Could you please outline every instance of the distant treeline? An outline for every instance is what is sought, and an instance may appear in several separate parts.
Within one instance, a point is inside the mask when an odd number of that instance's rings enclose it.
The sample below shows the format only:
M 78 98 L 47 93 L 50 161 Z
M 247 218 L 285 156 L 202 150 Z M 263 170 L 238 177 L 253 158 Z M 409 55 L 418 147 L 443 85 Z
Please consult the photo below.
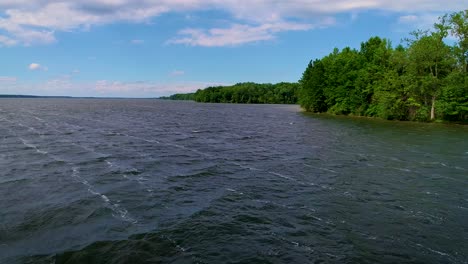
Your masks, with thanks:
M 416 31 L 411 34 L 411 38 L 405 40 L 406 45 L 393 48 L 388 40 L 374 37 L 361 44 L 360 51 L 348 47 L 341 50 L 336 49 L 327 56 L 310 62 L 301 79 L 300 104 L 306 111 L 377 117 L 388 119 L 425 121 L 437 119 L 456 121 L 468 121 L 468 10 L 441 17 L 432 31 Z M 453 45 L 449 45 L 444 41 L 449 35 L 456 40 Z
M 283 82 L 275 84 L 261 84 L 250 82 L 240 83 L 230 86 L 216 86 L 198 90 L 194 93 L 180 94 L 176 94 L 166 97 L 161 97 L 158 99 L 175 100 L 193 100 L 197 102 L 212 103 L 235 103 L 258 104 L 296 104 L 298 100 L 299 83 L 291 83 Z
M 170 96 L 159 97 L 159 99 L 168 100 L 194 100 L 194 93 L 188 93 L 184 94 L 174 94 Z
M 43 96 L 25 95 L 6 95 L 0 94 L 0 98 L 71 98 L 67 96 Z
M 297 96 L 299 88 L 299 83 L 289 83 L 285 82 L 274 84 L 260 84 L 249 82 L 245 83 L 240 83 L 230 86 L 225 86 L 209 87 L 205 89 L 196 91 L 192 99 L 198 102 L 225 103 L 230 103 L 275 104 L 296 104 L 298 99 Z
M 4 95 L 0 94 L 0 98 L 38 98 L 38 96 L 26 95 Z

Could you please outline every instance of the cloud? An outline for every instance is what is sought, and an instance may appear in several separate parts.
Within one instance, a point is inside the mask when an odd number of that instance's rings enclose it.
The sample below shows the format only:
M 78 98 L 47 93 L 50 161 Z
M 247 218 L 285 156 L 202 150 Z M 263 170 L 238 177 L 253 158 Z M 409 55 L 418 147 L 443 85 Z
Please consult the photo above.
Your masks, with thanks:
M 0 36 L 0 43 L 2 38 L 9 41 L 5 44 L 10 46 L 15 45 L 21 43 L 27 46 L 34 44 L 47 44 L 55 42 L 54 30 L 50 29 L 42 28 L 41 29 L 24 26 L 20 23 L 28 23 L 25 21 L 16 21 L 11 18 L 7 19 L 0 17 L 0 30 L 5 31 L 8 36 Z
M 40 65 L 40 64 L 35 63 L 31 63 L 28 68 L 31 70 L 39 70 L 41 66 Z
M 434 24 L 438 21 L 438 19 L 441 14 L 428 13 L 426 14 L 413 14 L 401 16 L 398 19 L 396 31 L 401 32 L 407 32 L 413 30 L 422 29 L 420 30 L 432 29 Z
M 5 46 L 13 46 L 17 44 L 17 41 L 8 37 L 0 35 L 0 47 Z
M 226 85 L 225 83 L 207 82 L 185 82 L 167 83 L 147 82 L 143 81 L 129 82 L 113 81 L 105 80 L 101 80 L 94 83 L 91 88 L 94 94 L 98 94 L 102 96 L 111 96 L 134 97 L 155 97 L 163 95 L 168 95 L 176 93 L 182 93 L 193 92 L 199 89 L 205 88 L 209 86 Z
M 0 0 L 0 14 L 0 45 L 7 46 L 20 45 L 48 44 L 56 41 L 55 33 L 84 29 L 89 29 L 94 26 L 109 24 L 119 22 L 130 22 L 137 23 L 148 22 L 154 18 L 166 13 L 186 13 L 211 10 L 226 12 L 232 28 L 218 29 L 238 33 L 235 29 L 241 29 L 243 25 L 247 25 L 249 31 L 267 24 L 287 23 L 307 25 L 321 17 L 327 17 L 348 12 L 356 12 L 370 10 L 378 10 L 403 13 L 402 15 L 409 14 L 440 13 L 467 9 L 464 1 L 416 0 L 396 1 L 372 0 L 291 0 L 285 1 L 269 0 L 121 0 Z M 206 43 L 212 46 L 210 39 L 214 38 L 220 40 L 214 42 L 225 42 L 229 45 L 238 45 L 234 40 L 222 40 L 227 37 L 225 33 L 207 30 L 185 31 L 192 40 L 186 39 L 185 43 L 190 45 Z M 241 35 L 247 39 L 252 38 L 256 41 L 274 38 L 271 31 L 266 30 L 258 37 Z M 245 39 L 239 43 L 245 43 Z
M 39 31 L 35 30 L 21 29 L 21 30 L 14 32 L 18 42 L 22 42 L 25 46 L 28 46 L 36 44 L 48 44 L 52 43 L 56 41 L 56 39 L 54 35 L 54 31 L 49 31 L 45 30 Z
M 399 23 L 413 23 L 417 21 L 418 21 L 418 16 L 414 15 L 407 15 L 405 16 L 400 16 L 398 20 Z
M 145 43 L 144 42 L 144 40 L 138 39 L 133 39 L 135 40 L 131 40 L 131 43 L 136 45 L 141 44 Z
M 224 46 L 234 46 L 252 42 L 270 40 L 275 38 L 275 33 L 286 31 L 308 30 L 314 27 L 313 25 L 287 22 L 280 22 L 276 23 L 268 23 L 255 26 L 240 24 L 235 24 L 228 28 L 214 28 L 209 30 L 195 29 L 185 29 L 179 32 L 180 37 L 167 41 L 171 44 L 184 44 L 192 46 L 217 47 Z
M 21 81 L 14 77 L 4 76 L 0 76 L 0 94 L 23 94 L 46 95 L 81 96 L 121 97 L 156 97 L 180 93 L 194 92 L 198 89 L 202 89 L 209 86 L 230 85 L 229 83 L 215 82 L 184 81 L 170 82 L 138 81 L 125 81 L 109 80 L 87 81 L 80 81 L 74 80 L 72 75 L 63 75 L 38 83 L 33 83 Z
M 28 66 L 29 70 L 34 71 L 47 71 L 48 69 L 48 68 L 37 63 L 32 63 Z
M 176 77 L 180 76 L 185 75 L 185 72 L 181 70 L 176 70 L 172 71 L 169 75 L 172 77 Z
M 356 21 L 359 17 L 359 14 L 356 12 L 352 12 L 350 16 L 350 18 L 352 22 Z
M 0 82 L 11 83 L 13 83 L 17 81 L 17 78 L 16 77 L 6 76 L 0 76 Z

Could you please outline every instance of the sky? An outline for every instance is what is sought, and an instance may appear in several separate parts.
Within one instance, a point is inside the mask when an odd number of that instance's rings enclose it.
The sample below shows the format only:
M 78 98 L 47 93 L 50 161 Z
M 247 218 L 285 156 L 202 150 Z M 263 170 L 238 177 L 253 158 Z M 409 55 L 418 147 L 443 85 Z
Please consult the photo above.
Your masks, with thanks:
M 213 85 L 227 85 L 249 81 L 263 83 L 294 82 L 299 80 L 309 61 L 327 55 L 336 47 L 341 49 L 345 47 L 360 48 L 360 43 L 374 36 L 386 37 L 396 46 L 414 29 L 429 29 L 440 15 L 466 9 L 466 0 L 407 0 L 403 1 L 373 0 L 0 0 L 0 94 L 59 95 L 109 97 L 156 97 L 178 93 L 190 92 Z

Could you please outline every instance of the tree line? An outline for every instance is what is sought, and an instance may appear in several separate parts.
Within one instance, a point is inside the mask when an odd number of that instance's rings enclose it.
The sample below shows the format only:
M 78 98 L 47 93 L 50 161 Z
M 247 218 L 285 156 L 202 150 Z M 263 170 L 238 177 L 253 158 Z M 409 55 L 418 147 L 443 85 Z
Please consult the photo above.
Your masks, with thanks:
M 230 86 L 223 86 L 209 87 L 205 89 L 200 89 L 195 92 L 192 99 L 198 102 L 223 103 L 248 103 L 257 104 L 296 104 L 298 100 L 297 96 L 299 89 L 299 83 L 291 83 L 283 82 L 275 84 L 261 84 L 250 82 L 240 83 Z
M 175 94 L 168 96 L 159 97 L 158 99 L 169 100 L 194 100 L 194 93 L 188 93 L 184 94 L 180 93 L 176 93 L 178 94 Z
M 440 17 L 432 30 L 419 30 L 411 33 L 411 37 L 405 40 L 405 46 L 401 45 L 393 48 L 389 40 L 377 37 L 373 37 L 362 43 L 359 50 L 347 47 L 341 50 L 336 49 L 325 57 L 311 61 L 308 65 L 300 81 L 299 103 L 305 110 L 313 112 L 325 112 L 337 114 L 378 117 L 386 119 L 426 121 L 435 119 L 455 121 L 468 121 L 468 10 Z

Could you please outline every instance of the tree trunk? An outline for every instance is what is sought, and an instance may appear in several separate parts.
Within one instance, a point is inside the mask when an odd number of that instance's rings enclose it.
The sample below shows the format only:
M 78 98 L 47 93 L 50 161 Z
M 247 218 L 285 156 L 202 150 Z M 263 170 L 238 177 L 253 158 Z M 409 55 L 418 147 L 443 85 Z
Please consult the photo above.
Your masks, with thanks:
M 432 98 L 431 113 L 430 119 L 433 120 L 435 119 L 435 104 L 436 98 L 434 95 Z

